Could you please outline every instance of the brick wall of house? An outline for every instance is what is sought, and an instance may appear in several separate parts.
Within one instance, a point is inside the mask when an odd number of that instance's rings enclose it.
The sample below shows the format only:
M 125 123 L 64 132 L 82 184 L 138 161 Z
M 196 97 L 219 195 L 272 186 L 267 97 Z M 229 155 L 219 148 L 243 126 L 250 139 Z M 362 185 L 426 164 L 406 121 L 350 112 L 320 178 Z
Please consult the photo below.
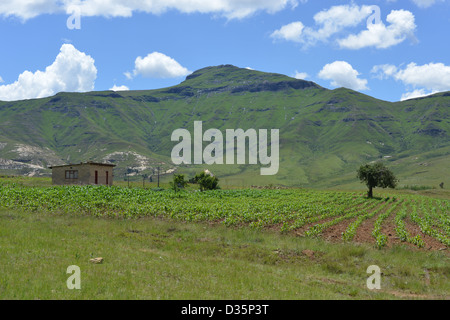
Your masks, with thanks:
M 108 185 L 111 186 L 113 185 L 113 166 L 108 166 L 96 164 L 83 163 L 83 164 L 72 165 L 52 167 L 52 184 L 57 185 L 95 185 L 95 171 L 97 171 L 98 177 L 97 185 L 106 185 L 106 172 L 108 172 Z M 66 171 L 78 171 L 78 177 L 75 179 L 66 179 Z
M 90 177 L 89 184 L 95 185 L 95 171 L 99 172 L 98 173 L 98 184 L 101 185 L 106 185 L 106 172 L 108 172 L 108 185 L 112 186 L 112 179 L 113 167 L 107 166 L 102 166 L 92 165 L 89 167 L 90 173 Z

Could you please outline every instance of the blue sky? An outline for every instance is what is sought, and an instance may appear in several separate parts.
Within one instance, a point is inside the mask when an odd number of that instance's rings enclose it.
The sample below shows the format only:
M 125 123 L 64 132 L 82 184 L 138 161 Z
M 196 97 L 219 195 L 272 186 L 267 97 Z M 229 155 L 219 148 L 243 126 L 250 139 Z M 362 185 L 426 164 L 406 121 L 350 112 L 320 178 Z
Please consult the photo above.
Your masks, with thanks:
M 191 72 L 204 67 L 225 64 L 230 64 L 262 71 L 279 73 L 312 81 L 328 89 L 344 86 L 384 100 L 395 101 L 450 90 L 450 5 L 449 0 L 395 0 L 348 1 L 278 0 L 211 0 L 207 1 L 193 0 L 164 1 L 160 0 L 125 1 L 112 0 L 8 0 L 0 5 L 0 100 L 15 100 L 51 96 L 60 91 L 129 90 L 155 89 L 178 84 Z

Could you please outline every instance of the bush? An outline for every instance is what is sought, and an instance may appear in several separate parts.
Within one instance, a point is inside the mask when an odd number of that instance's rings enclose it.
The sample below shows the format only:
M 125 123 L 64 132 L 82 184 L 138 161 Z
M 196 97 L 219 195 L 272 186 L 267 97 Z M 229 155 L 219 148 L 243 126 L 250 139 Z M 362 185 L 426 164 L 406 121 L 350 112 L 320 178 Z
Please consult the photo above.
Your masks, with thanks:
M 201 192 L 202 191 L 208 190 L 212 190 L 221 189 L 218 185 L 219 179 L 216 177 L 211 175 L 204 172 L 202 172 L 198 174 L 193 178 L 194 183 L 199 184 Z
M 174 175 L 173 177 L 173 181 L 171 182 L 170 183 L 172 189 L 176 192 L 180 191 L 180 190 L 185 188 L 187 186 L 188 182 L 184 180 L 184 175 Z

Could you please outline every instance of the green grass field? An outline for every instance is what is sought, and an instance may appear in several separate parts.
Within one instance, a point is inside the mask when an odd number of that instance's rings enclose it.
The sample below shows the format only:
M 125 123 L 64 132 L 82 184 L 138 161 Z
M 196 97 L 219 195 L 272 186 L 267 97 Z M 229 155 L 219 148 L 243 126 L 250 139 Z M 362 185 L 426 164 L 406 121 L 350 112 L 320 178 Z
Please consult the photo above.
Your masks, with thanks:
M 376 200 L 367 200 L 363 192 L 350 191 L 289 189 L 285 190 L 223 190 L 205 193 L 189 191 L 176 194 L 171 191 L 154 192 L 150 189 L 118 187 L 50 187 L 48 179 L 16 178 L 1 178 L 0 186 L 0 299 L 279 299 L 295 300 L 304 299 L 450 299 L 448 241 L 449 237 L 448 194 L 441 190 L 397 191 L 375 191 Z M 379 265 L 381 272 L 381 290 L 369 290 L 365 284 L 369 276 L 366 271 L 370 265 Z M 68 290 L 66 283 L 70 275 L 65 272 L 70 265 L 79 265 L 81 272 L 81 290 Z M 104 259 L 102 264 L 93 264 L 89 260 L 98 256 Z M 383 246 L 377 245 L 384 234 L 386 242 Z M 339 239 L 331 240 L 326 236 L 337 235 Z

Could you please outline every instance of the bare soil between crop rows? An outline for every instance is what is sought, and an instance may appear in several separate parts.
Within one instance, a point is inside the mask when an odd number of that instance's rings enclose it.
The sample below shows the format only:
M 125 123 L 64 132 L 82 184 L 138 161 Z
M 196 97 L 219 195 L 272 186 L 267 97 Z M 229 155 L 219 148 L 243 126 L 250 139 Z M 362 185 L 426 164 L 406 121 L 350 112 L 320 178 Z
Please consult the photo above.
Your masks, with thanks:
M 438 240 L 421 232 L 419 226 L 408 219 L 405 219 L 405 227 L 411 237 L 415 236 L 419 234 L 422 238 L 425 244 L 425 248 L 421 248 L 411 243 L 401 241 L 395 231 L 395 223 L 394 218 L 396 213 L 392 212 L 381 225 L 381 233 L 387 236 L 387 247 L 400 246 L 405 246 L 412 249 L 432 251 L 445 251 L 449 253 L 449 248 Z M 334 243 L 343 242 L 342 234 L 346 231 L 350 224 L 355 221 L 357 217 L 349 219 L 346 219 L 335 225 L 329 227 L 324 230 L 319 237 L 329 242 Z M 375 239 L 372 234 L 374 228 L 374 224 L 378 217 L 378 213 L 377 215 L 369 219 L 363 221 L 360 226 L 356 229 L 356 233 L 352 242 L 359 243 L 366 243 L 375 245 Z M 295 236 L 304 237 L 307 230 L 314 225 L 325 223 L 333 220 L 339 217 L 334 217 L 307 224 L 291 232 Z M 268 229 L 273 231 L 280 230 L 281 226 L 272 226 Z

